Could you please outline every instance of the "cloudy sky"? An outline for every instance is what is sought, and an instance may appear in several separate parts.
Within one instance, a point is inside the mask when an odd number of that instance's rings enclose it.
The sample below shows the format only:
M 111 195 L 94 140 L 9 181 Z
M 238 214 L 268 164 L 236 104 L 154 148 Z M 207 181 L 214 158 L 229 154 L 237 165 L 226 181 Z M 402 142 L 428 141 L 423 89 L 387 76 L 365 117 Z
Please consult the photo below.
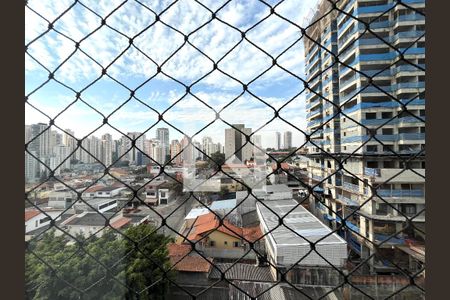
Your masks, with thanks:
M 225 123 L 216 119 L 214 108 L 228 123 L 244 123 L 255 131 L 274 117 L 274 111 L 247 91 L 231 105 L 227 105 L 244 91 L 241 84 L 217 70 L 213 71 L 213 60 L 218 62 L 219 69 L 244 83 L 249 83 L 249 91 L 277 109 L 294 99 L 280 111 L 280 116 L 301 129 L 306 129 L 304 94 L 295 96 L 303 90 L 303 83 L 277 66 L 272 67 L 272 59 L 243 38 L 240 33 L 217 19 L 201 27 L 211 19 L 211 12 L 192 0 L 178 1 L 171 6 L 172 1 L 141 1 L 147 8 L 135 1 L 81 1 L 86 7 L 78 3 L 55 21 L 74 1 L 55 1 L 29 0 L 31 10 L 26 7 L 26 45 L 34 40 L 28 47 L 29 55 L 25 55 L 26 69 L 26 94 L 28 95 L 48 79 L 48 70 L 53 72 L 56 79 L 76 91 L 82 91 L 80 98 L 106 116 L 122 105 L 120 109 L 109 117 L 109 122 L 123 132 L 134 131 L 142 132 L 154 126 L 145 136 L 154 137 L 156 127 L 170 127 L 158 118 L 158 113 L 163 114 L 164 120 L 188 135 L 193 135 L 212 122 L 207 128 L 199 133 L 196 137 L 210 136 L 216 141 L 223 142 Z M 301 30 L 279 17 L 272 15 L 245 34 L 249 40 L 277 59 L 279 65 L 304 79 L 304 61 L 303 40 L 296 42 L 301 36 Z M 200 0 L 202 4 L 214 11 L 222 7 L 216 14 L 217 18 L 244 31 L 269 15 L 271 9 L 258 1 L 232 1 L 224 6 L 226 1 L 212 0 Z M 29 102 L 53 118 L 76 99 L 76 93 L 52 80 L 29 96 Z M 56 118 L 55 123 L 60 127 L 73 129 L 78 138 L 84 137 L 102 124 L 103 116 L 82 102 L 78 101 Z M 317 0 L 288 0 L 275 7 L 277 13 L 299 25 L 305 25 L 305 18 L 316 4 Z M 276 119 L 259 130 L 263 138 L 263 147 L 274 147 L 274 131 L 293 131 L 293 144 L 299 146 L 303 139 L 303 134 L 280 119 Z M 26 123 L 48 122 L 48 118 L 30 106 L 25 105 Z M 106 132 L 119 139 L 120 133 L 106 125 L 93 134 L 98 136 Z M 42 17 L 54 23 L 54 27 L 60 34 L 52 30 L 39 39 L 35 39 L 48 29 L 48 23 Z M 161 14 L 160 19 L 179 31 L 178 32 L 155 20 L 155 13 Z M 171 138 L 181 138 L 181 133 L 170 128 Z M 67 59 L 76 50 L 74 41 L 81 41 L 80 47 L 85 53 L 78 51 Z M 113 79 L 106 76 L 101 77 L 102 69 L 108 66 L 107 72 Z M 156 63 L 162 65 L 161 70 L 168 75 L 158 74 Z M 106 25 L 95 31 L 101 24 L 101 17 L 106 18 Z M 190 46 L 179 32 L 189 35 Z M 181 83 L 192 86 L 190 95 Z M 130 90 L 136 90 L 134 97 L 124 105 L 130 97 Z M 266 1 L 272 6 L 280 1 Z M 128 37 L 134 37 L 132 47 Z M 270 68 L 263 76 L 259 75 Z M 195 48 L 205 53 L 208 58 Z

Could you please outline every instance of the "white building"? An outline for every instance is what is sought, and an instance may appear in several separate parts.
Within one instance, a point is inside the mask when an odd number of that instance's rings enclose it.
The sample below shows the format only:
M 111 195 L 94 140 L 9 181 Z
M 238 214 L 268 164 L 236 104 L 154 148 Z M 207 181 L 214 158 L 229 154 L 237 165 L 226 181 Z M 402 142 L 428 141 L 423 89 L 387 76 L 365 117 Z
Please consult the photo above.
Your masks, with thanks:
M 337 268 L 343 267 L 347 258 L 347 242 L 335 233 L 332 233 L 332 230 L 306 209 L 295 201 L 296 200 L 282 200 L 270 201 L 263 203 L 274 212 L 259 203 L 256 204 L 258 217 L 260 221 L 261 230 L 265 236 L 266 249 L 269 261 L 275 266 L 285 268 L 289 268 L 293 266 L 316 267 L 330 267 L 330 263 Z M 272 275 L 277 278 L 277 271 L 271 266 Z M 279 226 L 279 218 L 284 216 L 283 225 Z M 315 250 L 311 251 L 311 242 L 315 243 Z M 326 260 L 317 254 L 320 253 Z
M 38 170 L 38 166 L 39 162 L 33 157 L 29 153 L 25 152 L 25 178 L 27 182 L 33 182 L 36 178 L 36 177 Z M 29 151 L 32 155 L 37 156 L 37 155 L 36 151 Z
M 102 150 L 101 148 L 102 153 L 101 158 L 102 163 L 106 165 L 106 166 L 110 166 L 112 164 L 113 144 L 113 140 L 111 135 L 109 134 L 104 134 L 102 137 L 102 142 L 101 140 L 102 146 Z
M 62 163 L 62 164 L 59 169 L 62 170 L 71 168 L 70 157 L 69 157 L 71 152 L 70 148 L 67 146 L 62 145 L 64 144 L 60 144 L 53 147 L 53 154 L 58 162 L 59 163 L 57 164 Z
M 172 140 L 170 147 L 170 155 L 173 163 L 177 165 L 180 165 L 182 161 L 182 154 L 178 155 L 181 151 L 181 143 L 177 140 Z
M 167 160 L 167 156 L 171 155 L 170 154 L 170 146 L 169 133 L 169 129 L 167 128 L 157 128 L 156 133 L 156 138 L 160 143 L 160 150 L 161 163 L 164 164 Z
M 292 132 L 290 131 L 285 131 L 283 137 L 283 148 L 286 149 L 290 149 L 292 146 Z
M 46 213 L 45 214 L 37 209 L 25 210 L 25 232 L 26 234 L 37 229 L 41 228 L 50 224 L 51 220 L 58 220 L 61 218 L 61 214 L 63 210 L 57 210 L 45 208 L 41 209 Z
M 279 132 L 275 132 L 275 148 L 276 150 L 280 150 L 282 149 L 281 144 L 281 133 Z

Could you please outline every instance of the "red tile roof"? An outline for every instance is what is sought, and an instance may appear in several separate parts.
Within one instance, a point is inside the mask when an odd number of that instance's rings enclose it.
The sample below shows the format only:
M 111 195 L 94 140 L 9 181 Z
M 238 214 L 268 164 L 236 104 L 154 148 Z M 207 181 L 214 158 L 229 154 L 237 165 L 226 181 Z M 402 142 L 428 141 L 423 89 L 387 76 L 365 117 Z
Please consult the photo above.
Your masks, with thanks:
M 169 243 L 168 246 L 169 256 L 183 256 L 188 254 L 191 250 L 191 246 L 188 244 L 183 244 Z
M 121 228 L 126 225 L 130 223 L 131 221 L 131 219 L 130 218 L 122 217 L 111 223 L 111 227 L 117 229 Z
M 125 187 L 125 185 L 123 183 L 119 182 L 115 182 L 110 186 L 116 188 L 121 187 Z
M 201 239 L 202 234 L 217 230 L 218 231 L 234 237 L 241 238 L 243 234 L 242 232 L 242 228 L 236 226 L 232 224 L 227 220 L 223 220 L 223 225 L 219 227 L 219 221 L 217 217 L 212 213 L 207 213 L 209 214 L 202 215 L 197 218 L 190 233 L 188 237 L 189 240 L 194 241 Z
M 168 245 L 168 249 L 169 253 L 170 261 L 175 270 L 179 271 L 188 272 L 209 272 L 212 266 L 209 262 L 213 261 L 211 257 L 206 259 L 200 256 L 195 255 L 195 256 L 188 255 L 191 251 L 191 246 L 187 244 L 176 244 L 172 243 Z
M 29 210 L 25 211 L 25 222 L 40 214 L 41 212 L 37 210 Z
M 93 193 L 105 187 L 106 186 L 100 185 L 95 185 L 90 187 L 84 192 L 87 193 Z
M 212 266 L 212 258 L 208 258 L 207 260 L 204 258 L 200 256 L 187 256 L 183 258 L 182 257 L 177 261 L 174 262 L 177 263 L 174 268 L 178 271 L 189 272 L 201 272 L 208 273 Z
M 245 228 L 243 228 L 243 236 L 244 236 L 246 240 L 253 242 L 257 240 L 262 240 L 260 239 L 263 235 L 259 225 L 256 226 Z
M 284 170 L 289 170 L 290 167 L 288 163 L 284 163 L 284 162 L 279 165 L 281 165 L 281 169 Z M 272 165 L 272 170 L 275 170 L 273 171 L 277 170 L 277 165 L 278 164 L 274 163 Z

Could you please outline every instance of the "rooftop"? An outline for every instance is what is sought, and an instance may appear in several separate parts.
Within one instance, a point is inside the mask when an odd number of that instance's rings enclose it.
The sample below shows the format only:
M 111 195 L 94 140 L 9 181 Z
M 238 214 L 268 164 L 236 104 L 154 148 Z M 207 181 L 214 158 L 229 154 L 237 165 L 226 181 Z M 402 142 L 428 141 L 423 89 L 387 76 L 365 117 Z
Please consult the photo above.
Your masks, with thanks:
M 236 199 L 230 199 L 226 200 L 218 200 L 211 203 L 210 208 L 212 210 L 233 209 L 236 205 Z
M 178 244 L 172 243 L 168 245 L 169 256 L 171 264 L 176 266 L 173 268 L 178 271 L 187 272 L 197 272 L 208 273 L 212 266 L 212 258 L 208 258 L 206 259 L 198 255 L 189 255 L 191 252 L 191 246 L 186 244 Z
M 63 222 L 63 225 L 67 225 L 92 226 L 104 226 L 105 224 L 105 219 L 109 219 L 115 214 L 111 213 L 107 213 L 99 214 L 95 212 L 83 212 L 85 213 L 75 215 Z
M 213 213 L 209 213 L 204 215 L 199 216 L 194 223 L 192 229 L 189 234 L 188 239 L 192 241 L 198 240 L 202 238 L 202 234 L 217 230 L 218 231 L 226 234 L 232 236 L 239 238 L 243 235 L 242 229 L 232 224 L 226 220 L 222 220 L 224 225 L 219 226 L 219 220 Z
M 274 192 L 272 193 L 281 192 L 291 192 L 292 190 L 285 184 L 274 184 L 270 185 L 265 185 L 264 189 L 267 193 Z
M 129 224 L 132 220 L 131 218 L 121 217 L 120 218 L 116 220 L 110 224 L 112 228 L 117 229 L 121 228 Z
M 276 244 L 283 245 L 308 245 L 321 239 L 317 244 L 338 244 L 347 243 L 342 238 L 335 233 L 332 233 L 332 230 L 306 209 L 293 200 L 277 200 L 275 201 L 268 201 L 264 204 L 276 213 L 275 214 L 261 204 L 257 202 L 257 208 L 261 216 L 260 220 L 266 232 L 271 231 L 268 235 L 273 238 Z M 284 216 L 283 226 L 278 226 L 279 222 L 279 218 Z
M 100 185 L 95 185 L 90 187 L 84 192 L 87 193 L 93 193 L 100 190 L 104 188 L 106 186 Z
M 249 227 L 244 227 L 243 230 L 243 235 L 245 239 L 249 241 L 254 242 L 257 240 L 262 240 L 263 234 L 259 225 L 255 225 L 257 226 Z
M 38 210 L 29 210 L 25 211 L 25 222 L 40 214 L 41 212 Z
M 191 210 L 185 218 L 186 220 L 189 219 L 194 219 L 198 217 L 199 216 L 204 215 L 210 213 L 210 212 L 211 211 L 204 207 L 200 207 L 202 208 L 195 208 L 191 209 Z
M 269 282 L 273 281 L 272 276 L 268 267 L 260 267 L 249 264 L 237 263 L 236 264 L 230 263 L 216 263 L 215 266 L 219 269 L 213 268 L 208 278 L 215 279 L 221 279 L 221 272 L 225 272 L 225 278 L 229 280 L 239 280 L 252 281 Z

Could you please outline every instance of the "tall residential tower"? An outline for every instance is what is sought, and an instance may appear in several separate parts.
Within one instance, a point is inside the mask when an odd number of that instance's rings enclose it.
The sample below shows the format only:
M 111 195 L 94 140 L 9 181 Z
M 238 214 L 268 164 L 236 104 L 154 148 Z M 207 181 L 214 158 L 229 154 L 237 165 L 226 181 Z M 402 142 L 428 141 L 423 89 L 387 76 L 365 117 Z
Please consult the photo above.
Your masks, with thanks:
M 339 231 L 354 252 L 365 259 L 375 252 L 384 255 L 370 258 L 370 271 L 384 271 L 394 267 L 385 262 L 394 257 L 399 261 L 408 261 L 408 256 L 399 246 L 406 245 L 406 240 L 420 243 L 424 241 L 425 173 L 424 151 L 425 143 L 425 48 L 425 35 L 424 0 L 403 0 L 411 9 L 392 0 L 345 0 L 338 3 L 339 8 L 352 15 L 351 17 L 336 10 L 329 14 L 331 7 L 329 1 L 320 1 L 316 14 L 308 24 L 316 23 L 306 31 L 310 38 L 305 39 L 306 71 L 310 90 L 306 97 L 307 127 L 312 139 L 308 149 L 309 162 L 308 172 L 317 197 L 311 197 L 311 206 L 334 229 L 347 217 L 347 227 L 353 230 Z M 372 243 L 384 242 L 377 252 Z M 405 216 L 414 217 L 412 221 L 413 227 L 409 226 Z M 375 196 L 371 187 L 377 188 Z M 335 61 L 334 54 L 338 57 L 339 62 Z M 368 23 L 369 32 L 364 23 Z M 333 155 L 325 155 L 324 151 Z

